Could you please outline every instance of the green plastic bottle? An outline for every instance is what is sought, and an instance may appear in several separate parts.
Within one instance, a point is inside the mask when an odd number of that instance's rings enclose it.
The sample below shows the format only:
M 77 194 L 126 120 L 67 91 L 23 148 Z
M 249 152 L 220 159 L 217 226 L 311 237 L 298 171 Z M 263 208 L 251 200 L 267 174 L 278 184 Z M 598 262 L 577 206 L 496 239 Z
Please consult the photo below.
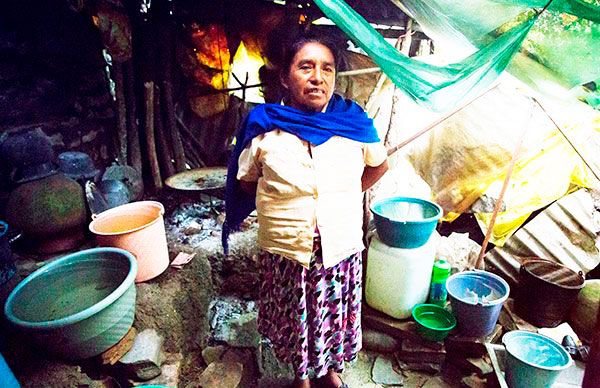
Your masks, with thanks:
M 433 270 L 428 303 L 435 304 L 443 307 L 446 303 L 447 298 L 446 281 L 449 276 L 451 272 L 451 266 L 447 261 L 443 260 L 438 260 L 434 263 Z

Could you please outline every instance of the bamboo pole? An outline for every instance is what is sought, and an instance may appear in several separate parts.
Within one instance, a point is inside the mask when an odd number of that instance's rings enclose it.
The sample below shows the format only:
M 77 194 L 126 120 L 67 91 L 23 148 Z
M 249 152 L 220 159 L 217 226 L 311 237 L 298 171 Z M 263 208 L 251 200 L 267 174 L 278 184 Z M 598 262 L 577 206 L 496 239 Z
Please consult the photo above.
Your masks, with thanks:
M 533 105 L 532 107 L 529 118 L 526 122 L 514 150 L 511 161 L 508 167 L 504 181 L 500 192 L 495 204 L 491 219 L 487 228 L 486 233 L 475 267 L 478 269 L 482 268 L 485 252 L 491 236 L 495 222 L 501 206 L 516 163 L 520 156 L 524 138 L 530 123 L 533 116 Z
M 545 109 L 541 103 L 534 97 L 532 97 L 533 101 L 539 106 L 545 115 L 546 115 L 563 137 L 573 149 L 575 152 L 581 159 L 584 163 L 590 170 L 591 172 L 598 181 L 600 181 L 600 177 L 575 146 L 562 129 Z
M 436 126 L 454 115 L 470 105 L 478 99 L 497 87 L 499 85 L 496 84 L 471 100 L 464 104 L 430 124 L 407 139 L 401 142 L 397 145 L 388 149 L 387 151 L 388 157 L 394 153 L 403 147 L 410 143 L 430 130 Z
M 162 189 L 162 182 L 159 165 L 157 157 L 155 140 L 154 125 L 154 82 L 144 82 L 145 118 L 145 131 L 146 149 L 148 157 L 151 175 L 155 189 Z

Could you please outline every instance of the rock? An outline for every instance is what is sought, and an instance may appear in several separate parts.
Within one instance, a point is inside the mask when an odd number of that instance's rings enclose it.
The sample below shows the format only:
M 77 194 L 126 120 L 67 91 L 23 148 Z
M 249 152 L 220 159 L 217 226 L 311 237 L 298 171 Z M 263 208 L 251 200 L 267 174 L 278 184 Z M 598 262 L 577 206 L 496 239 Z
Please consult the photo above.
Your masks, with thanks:
M 493 368 L 487 356 L 485 356 L 480 358 L 476 357 L 463 358 L 459 357 L 448 357 L 449 361 L 460 369 L 464 372 L 472 374 L 473 373 L 479 376 L 483 377 L 493 372 Z
M 203 349 L 202 351 L 202 355 L 203 359 L 207 365 L 211 364 L 213 362 L 220 360 L 223 354 L 227 351 L 227 347 L 223 345 L 220 345 L 216 346 L 209 346 Z
M 272 347 L 267 340 L 262 340 L 257 350 L 257 362 L 260 375 L 261 376 L 258 382 L 258 387 L 270 387 L 285 386 L 293 381 L 294 377 L 294 372 L 291 365 L 281 362 L 275 355 Z
M 372 379 L 375 383 L 396 386 L 403 385 L 403 376 L 394 369 L 394 360 L 387 356 L 382 356 L 377 357 L 373 365 L 372 374 Z
M 151 380 L 147 381 L 143 384 L 144 386 L 149 385 L 153 385 L 171 387 L 178 387 L 180 378 L 181 363 L 183 358 L 183 355 L 179 353 L 167 353 L 161 367 L 161 374 L 157 377 Z
M 227 362 L 217 361 L 210 364 L 198 378 L 198 384 L 204 388 L 236 388 L 239 384 L 241 380 L 243 369 L 243 364 L 236 362 Z
M 389 335 L 366 327 L 363 331 L 363 346 L 365 349 L 383 353 L 387 353 L 392 352 L 398 349 L 400 344 L 400 341 L 393 337 Z
M 465 376 L 461 381 L 461 387 L 476 388 L 485 388 L 487 387 L 487 383 L 486 379 L 484 379 L 474 374 L 473 375 Z
M 423 363 L 419 362 L 413 363 L 407 363 L 400 361 L 398 361 L 400 368 L 404 371 L 413 371 L 426 373 L 432 375 L 436 374 L 441 372 L 441 365 L 434 363 Z
M 131 327 L 124 337 L 116 344 L 110 348 L 100 355 L 100 360 L 103 365 L 113 365 L 127 353 L 130 351 L 133 346 L 137 332 L 137 330 L 133 327 Z
M 120 359 L 118 363 L 119 367 L 124 371 L 128 377 L 138 381 L 146 381 L 154 378 L 161 374 L 161 350 L 163 339 L 154 329 L 146 329 L 138 334 L 135 339 L 131 350 Z
M 238 318 L 231 319 L 229 322 L 230 329 L 229 333 L 229 337 L 226 341 L 230 346 L 237 347 L 252 347 L 257 348 L 260 342 L 260 335 L 257 328 L 257 320 L 258 312 L 251 312 L 249 313 L 243 314 Z
M 203 225 L 198 223 L 197 221 L 191 221 L 189 225 L 184 229 L 183 233 L 186 235 L 192 235 L 197 234 L 201 232 L 203 228 Z
M 432 349 L 422 345 L 423 344 L 415 342 L 406 339 L 402 341 L 401 350 L 395 354 L 398 360 L 408 363 L 414 363 L 421 362 L 442 364 L 446 358 L 446 351 L 444 348 L 440 349 Z
M 456 386 L 451 384 L 450 384 L 443 379 L 442 377 L 437 376 L 428 380 L 421 388 L 452 388 Z
M 258 375 L 258 369 L 256 362 L 255 350 L 250 348 L 230 348 L 222 355 L 221 360 L 224 362 L 237 362 L 243 365 L 243 371 L 241 380 L 239 386 L 242 387 L 256 387 L 256 382 Z

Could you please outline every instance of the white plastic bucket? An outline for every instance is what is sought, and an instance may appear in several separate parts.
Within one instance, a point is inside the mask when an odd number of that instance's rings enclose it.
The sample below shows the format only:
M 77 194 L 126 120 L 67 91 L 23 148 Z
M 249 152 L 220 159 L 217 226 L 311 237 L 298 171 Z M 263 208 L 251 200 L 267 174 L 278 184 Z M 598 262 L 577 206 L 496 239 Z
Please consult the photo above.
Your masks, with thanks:
M 435 233 L 425 245 L 411 249 L 390 247 L 384 244 L 377 235 L 373 236 L 368 251 L 366 276 L 365 295 L 367 304 L 375 309 L 395 318 L 400 319 L 410 318 L 413 307 L 417 304 L 424 303 L 428 297 L 438 237 Z

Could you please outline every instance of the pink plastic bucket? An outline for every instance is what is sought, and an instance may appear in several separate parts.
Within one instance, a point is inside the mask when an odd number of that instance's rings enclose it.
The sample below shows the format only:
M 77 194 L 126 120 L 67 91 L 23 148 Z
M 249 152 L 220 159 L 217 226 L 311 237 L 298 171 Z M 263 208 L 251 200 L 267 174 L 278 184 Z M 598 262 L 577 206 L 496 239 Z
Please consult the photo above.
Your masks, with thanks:
M 164 208 L 161 203 L 153 201 L 140 201 L 126 204 L 110 209 L 92 217 L 93 221 L 89 224 L 89 230 L 95 234 L 99 246 L 115 247 L 124 249 L 132 253 L 136 258 L 138 266 L 138 271 L 135 281 L 142 282 L 153 278 L 165 271 L 169 264 L 169 258 L 163 217 Z

